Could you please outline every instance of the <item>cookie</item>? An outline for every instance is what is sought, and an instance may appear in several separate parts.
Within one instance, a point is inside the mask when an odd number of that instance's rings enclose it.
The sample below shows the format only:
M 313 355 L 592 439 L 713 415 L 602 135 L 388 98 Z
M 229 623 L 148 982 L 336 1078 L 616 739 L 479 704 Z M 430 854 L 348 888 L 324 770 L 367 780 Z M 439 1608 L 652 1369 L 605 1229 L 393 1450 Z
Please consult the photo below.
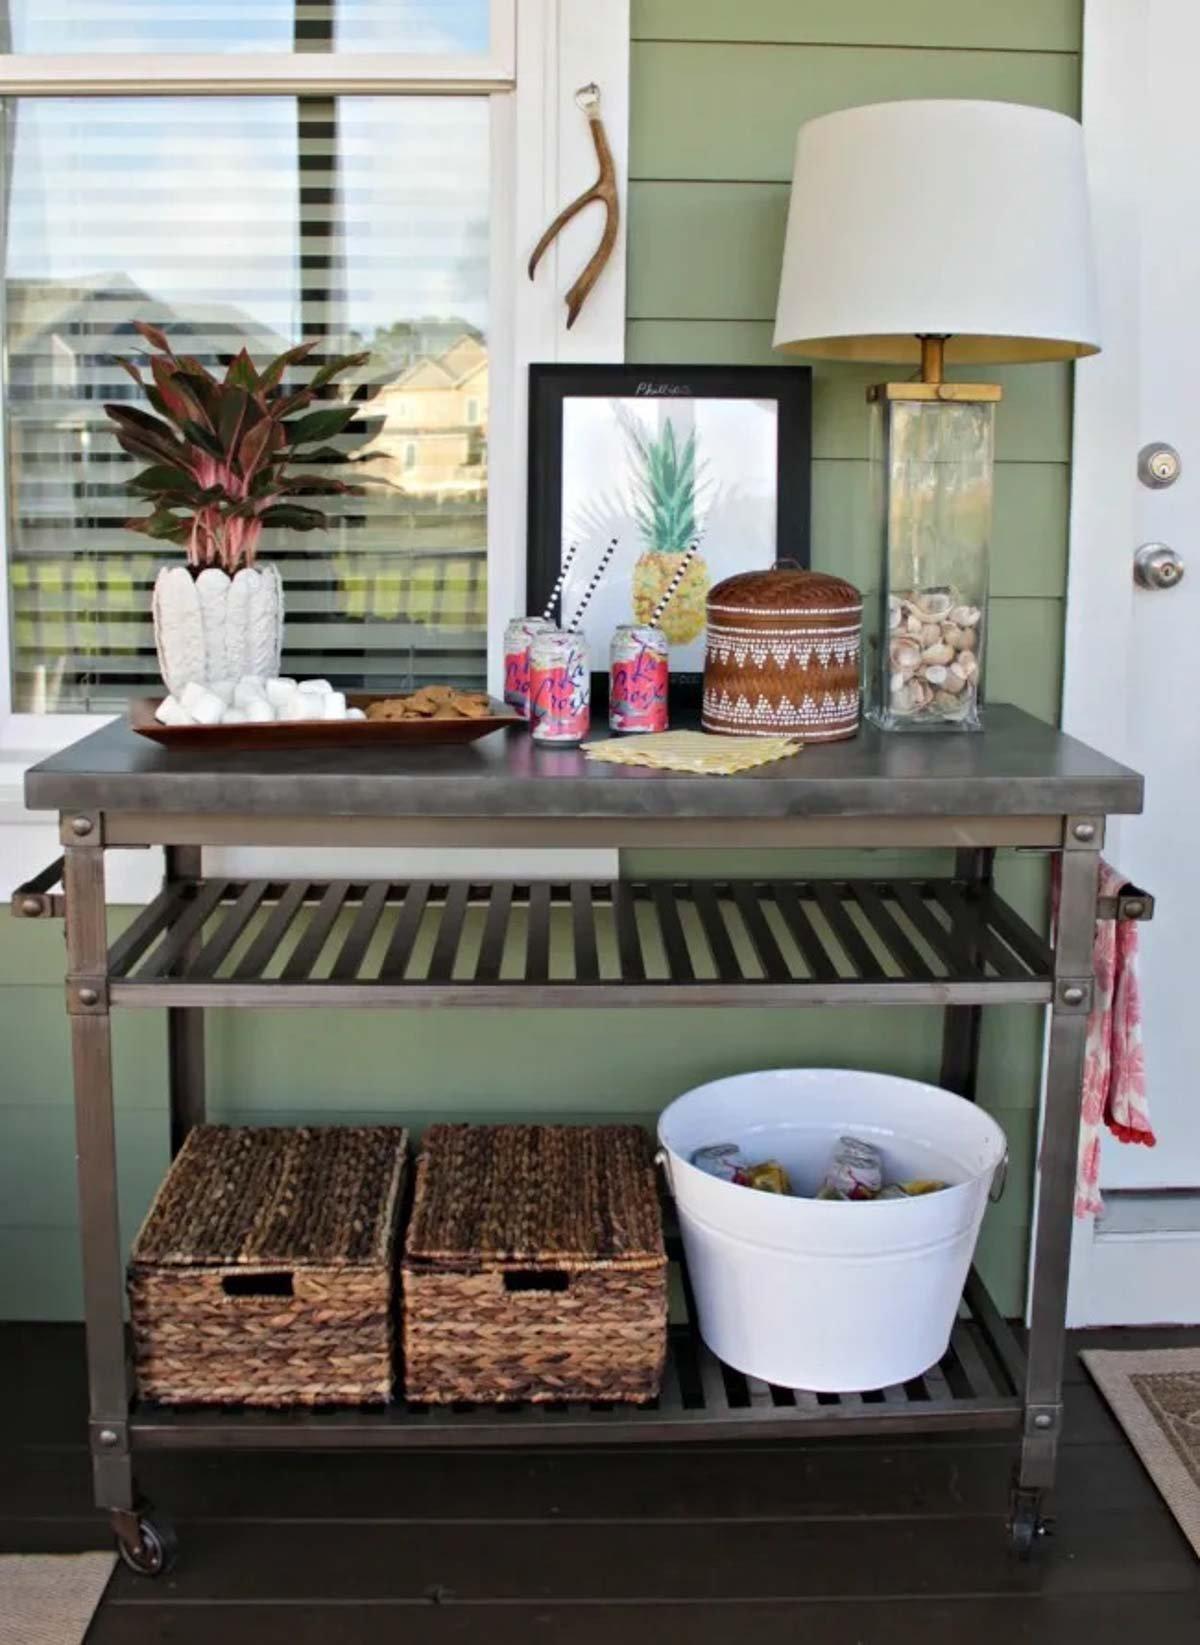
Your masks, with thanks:
M 422 687 L 410 695 L 379 699 L 366 706 L 366 718 L 373 721 L 407 721 L 437 719 L 486 718 L 492 714 L 492 705 L 486 693 L 461 691 L 453 686 L 435 684 Z

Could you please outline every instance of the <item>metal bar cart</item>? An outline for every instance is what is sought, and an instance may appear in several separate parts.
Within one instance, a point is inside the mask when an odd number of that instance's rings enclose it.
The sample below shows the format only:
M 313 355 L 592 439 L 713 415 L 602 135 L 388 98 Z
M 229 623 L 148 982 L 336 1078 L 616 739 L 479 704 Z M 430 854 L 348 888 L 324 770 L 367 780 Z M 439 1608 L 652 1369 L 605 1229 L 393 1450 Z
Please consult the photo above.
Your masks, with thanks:
M 66 999 L 73 1051 L 95 1500 L 111 1517 L 123 1556 L 137 1570 L 156 1575 L 172 1554 L 166 1521 L 138 1499 L 133 1462 L 141 1449 L 376 1448 L 618 1443 L 1009 1427 L 1020 1436 L 1009 1535 L 1026 1552 L 1040 1532 L 1059 1447 L 1068 1257 L 1099 860 L 1106 815 L 1141 809 L 1138 775 L 1014 709 L 995 707 L 982 735 L 887 739 L 874 732 L 736 777 L 706 778 L 589 764 L 577 750 L 538 750 L 520 734 L 500 734 L 465 749 L 170 753 L 115 722 L 28 773 L 27 804 L 60 812 L 67 942 Z M 167 1009 L 172 1149 L 205 1114 L 204 1011 L 209 1008 L 505 1006 L 940 1005 L 945 1008 L 943 1083 L 974 1095 L 981 1006 L 1022 1001 L 1050 1009 L 1050 1035 L 1028 1339 L 1023 1351 L 975 1273 L 944 1362 L 907 1385 L 839 1397 L 765 1385 L 717 1363 L 689 1320 L 675 1326 L 662 1396 L 650 1407 L 428 1408 L 402 1402 L 377 1410 L 158 1409 L 136 1400 L 127 1354 L 117 1194 L 110 1025 L 113 1008 Z M 950 874 L 850 878 L 451 883 L 343 878 L 318 883 L 205 872 L 206 847 L 394 845 L 951 848 Z M 1054 950 L 996 892 L 991 869 L 997 848 L 1028 848 L 1062 856 L 1057 935 Z M 105 928 L 105 853 L 149 845 L 164 848 L 163 888 L 110 947 Z M 43 918 L 62 911 L 51 869 L 14 900 L 14 911 Z M 1149 899 L 1131 896 L 1109 914 L 1144 918 Z

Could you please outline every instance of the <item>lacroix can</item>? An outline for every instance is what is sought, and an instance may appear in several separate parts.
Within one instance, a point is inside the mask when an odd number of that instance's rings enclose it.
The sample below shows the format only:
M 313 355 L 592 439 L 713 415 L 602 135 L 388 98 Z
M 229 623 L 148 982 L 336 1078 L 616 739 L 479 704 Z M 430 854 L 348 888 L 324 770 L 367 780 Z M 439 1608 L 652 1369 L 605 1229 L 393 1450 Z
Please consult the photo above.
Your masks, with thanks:
M 579 744 L 587 734 L 590 724 L 590 684 L 589 661 L 586 643 L 578 634 L 552 629 L 534 636 L 530 651 L 529 707 L 533 740 L 541 744 L 566 745 Z
M 547 619 L 540 617 L 517 617 L 510 620 L 506 626 L 504 638 L 505 666 L 504 700 L 525 718 L 529 718 L 530 648 L 533 639 L 537 634 L 552 630 L 554 625 Z
M 663 631 L 648 625 L 625 624 L 616 628 L 611 645 L 611 665 L 609 721 L 611 730 L 622 733 L 661 732 L 668 728 L 669 646 Z

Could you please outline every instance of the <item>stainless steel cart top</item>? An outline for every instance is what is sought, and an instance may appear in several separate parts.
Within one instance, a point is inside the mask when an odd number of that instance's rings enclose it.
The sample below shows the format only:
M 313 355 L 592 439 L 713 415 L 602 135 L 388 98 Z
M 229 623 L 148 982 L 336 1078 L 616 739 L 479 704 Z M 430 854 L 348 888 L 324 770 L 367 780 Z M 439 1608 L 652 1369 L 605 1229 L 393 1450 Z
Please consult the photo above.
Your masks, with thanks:
M 26 778 L 26 804 L 35 809 L 135 813 L 329 817 L 511 819 L 745 820 L 764 821 L 827 817 L 902 818 L 1012 818 L 1137 812 L 1142 808 L 1143 782 L 1138 774 L 1011 706 L 991 706 L 983 734 L 885 735 L 868 726 L 852 741 L 806 748 L 799 756 L 735 776 L 715 778 L 589 763 L 578 749 L 542 750 L 524 732 L 498 733 L 466 747 L 401 750 L 395 747 L 297 750 L 270 753 L 166 750 L 116 721 L 31 769 Z

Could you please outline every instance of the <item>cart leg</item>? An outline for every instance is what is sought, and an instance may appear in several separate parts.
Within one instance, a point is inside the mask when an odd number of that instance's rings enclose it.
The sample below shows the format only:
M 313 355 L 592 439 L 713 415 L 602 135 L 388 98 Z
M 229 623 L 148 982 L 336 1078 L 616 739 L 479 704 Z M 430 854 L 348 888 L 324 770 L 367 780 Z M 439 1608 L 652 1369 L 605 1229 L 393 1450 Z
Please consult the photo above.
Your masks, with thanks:
M 66 996 L 73 1060 L 78 1181 L 90 1406 L 90 1446 L 97 1506 L 113 1511 L 131 1512 L 135 1501 L 128 1433 L 130 1395 L 123 1312 L 124 1294 L 117 1191 L 111 1041 L 106 965 L 107 949 L 102 818 L 78 816 L 64 820 L 67 963 Z
M 950 1006 L 945 1009 L 940 1084 L 974 1102 L 976 1094 L 982 1020 L 982 1006 Z M 973 895 L 991 887 L 995 852 L 989 848 L 968 848 L 956 852 L 955 877 L 970 883 Z
M 133 1474 L 129 1432 L 131 1384 L 125 1338 L 123 1266 L 119 1218 L 111 1037 L 107 974 L 107 943 L 102 816 L 81 815 L 63 819 L 67 955 L 66 1001 L 70 1026 L 74 1080 L 77 1160 L 89 1390 L 89 1440 L 96 1506 L 108 1512 L 122 1560 L 140 1573 L 156 1576 L 169 1568 L 174 1556 L 175 1537 L 167 1521 L 152 1518 L 138 1501 Z
M 205 1085 L 205 1015 L 201 1009 L 169 1007 L 167 1011 L 169 1098 L 170 1106 L 170 1143 L 172 1159 L 177 1155 L 192 1127 L 204 1121 L 206 1108 Z M 199 846 L 177 846 L 165 848 L 166 883 L 202 876 L 202 852 Z M 202 942 L 199 933 L 191 945 L 192 954 L 185 953 L 185 958 L 193 957 Z
M 1092 959 L 1102 818 L 1067 818 L 1062 868 L 1041 1150 L 1031 1298 L 1023 1441 L 1012 1503 L 1011 1527 L 1014 1545 L 1022 1552 L 1045 1527 L 1040 1514 L 1045 1494 L 1054 1484 L 1062 1421 L 1062 1382 L 1072 1220 L 1076 1177 L 1083 1067 L 1093 983 Z

